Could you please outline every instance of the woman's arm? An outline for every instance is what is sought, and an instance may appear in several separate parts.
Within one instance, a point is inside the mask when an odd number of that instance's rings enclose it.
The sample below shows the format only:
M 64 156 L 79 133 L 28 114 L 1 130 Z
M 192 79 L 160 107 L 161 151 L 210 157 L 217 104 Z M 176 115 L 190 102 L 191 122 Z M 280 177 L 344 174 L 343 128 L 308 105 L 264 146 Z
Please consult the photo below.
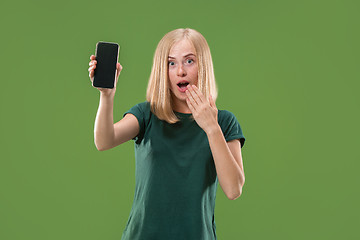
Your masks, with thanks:
M 137 118 L 131 114 L 126 114 L 125 117 L 118 122 L 113 125 L 113 107 L 114 95 L 108 95 L 101 93 L 100 98 L 100 102 L 95 122 L 94 134 L 95 144 L 98 150 L 101 151 L 107 150 L 117 146 L 131 139 L 137 135 L 139 131 L 139 126 Z
M 231 200 L 238 198 L 241 194 L 245 179 L 242 162 L 240 143 L 238 140 L 234 140 L 227 143 L 217 120 L 218 110 L 211 96 L 208 102 L 196 86 L 192 86 L 188 85 L 188 90 L 186 91 L 187 97 L 187 103 L 192 113 L 195 120 L 202 129 L 206 132 L 215 164 L 216 170 L 220 185 L 227 197 Z
M 234 200 L 240 196 L 242 192 L 242 188 L 245 182 L 245 178 L 243 168 L 241 152 L 240 141 L 237 139 L 227 142 L 226 142 L 223 134 L 220 127 L 214 129 L 214 130 L 207 132 L 209 143 L 215 164 L 219 182 L 223 190 L 226 195 L 230 200 Z
M 113 105 L 117 82 L 121 71 L 122 71 L 122 66 L 117 62 L 116 69 L 116 76 L 114 80 L 114 88 L 110 89 L 104 88 L 100 88 L 94 87 L 100 91 L 100 101 L 98 110 L 95 122 L 94 131 L 94 139 L 96 147 L 99 151 L 103 151 L 114 147 L 127 141 L 131 139 L 137 135 L 139 131 L 139 126 L 137 118 L 133 114 L 128 114 L 121 120 L 115 124 L 113 124 Z M 89 65 L 90 66 L 88 70 L 90 79 L 93 86 L 94 76 L 94 72 L 96 68 L 97 63 L 95 55 L 91 55 Z
M 114 98 L 113 96 L 100 93 L 100 102 L 95 121 L 94 132 L 94 139 L 96 147 L 100 151 L 108 150 L 113 143 L 114 139 L 113 114 L 113 104 Z

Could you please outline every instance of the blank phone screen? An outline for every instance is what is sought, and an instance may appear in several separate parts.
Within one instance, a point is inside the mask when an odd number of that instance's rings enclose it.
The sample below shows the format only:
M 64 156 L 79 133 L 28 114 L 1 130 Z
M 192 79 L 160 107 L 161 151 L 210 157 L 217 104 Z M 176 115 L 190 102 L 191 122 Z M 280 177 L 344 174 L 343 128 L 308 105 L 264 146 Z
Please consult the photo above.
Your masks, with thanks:
M 97 63 L 94 72 L 94 78 L 93 85 L 94 87 L 109 88 L 114 88 L 114 82 L 116 75 L 116 66 L 118 59 L 119 45 L 115 43 L 103 42 L 98 42 L 96 49 L 96 59 Z

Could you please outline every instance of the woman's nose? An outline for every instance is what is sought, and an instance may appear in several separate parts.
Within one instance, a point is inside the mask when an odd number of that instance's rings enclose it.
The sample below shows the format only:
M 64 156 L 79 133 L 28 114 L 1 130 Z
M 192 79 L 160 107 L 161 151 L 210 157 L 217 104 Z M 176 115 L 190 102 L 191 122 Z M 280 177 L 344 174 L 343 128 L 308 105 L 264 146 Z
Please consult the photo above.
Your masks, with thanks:
M 185 76 L 186 74 L 186 72 L 182 64 L 179 64 L 179 66 L 177 70 L 177 75 L 180 76 Z

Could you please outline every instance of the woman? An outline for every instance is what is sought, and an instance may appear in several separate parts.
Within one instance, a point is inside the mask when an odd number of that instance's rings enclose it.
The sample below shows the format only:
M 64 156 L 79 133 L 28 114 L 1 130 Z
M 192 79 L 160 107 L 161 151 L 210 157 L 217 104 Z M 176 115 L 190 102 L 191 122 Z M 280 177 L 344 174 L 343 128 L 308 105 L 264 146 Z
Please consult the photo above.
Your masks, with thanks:
M 117 62 L 117 72 L 114 89 L 99 89 L 101 93 L 100 104 L 95 123 L 95 143 L 98 150 L 103 151 L 119 145 L 131 139 L 135 140 L 136 174 L 136 183 L 134 200 L 128 221 L 122 236 L 124 240 L 150 239 L 183 240 L 216 239 L 216 228 L 214 214 L 216 191 L 218 182 L 228 198 L 233 200 L 240 196 L 245 179 L 241 154 L 241 149 L 245 141 L 240 125 L 234 115 L 229 111 L 217 109 L 215 103 L 217 92 L 210 49 L 204 37 L 197 31 L 187 28 L 173 30 L 162 38 L 156 49 L 147 90 L 147 101 L 136 105 L 126 112 L 122 120 L 113 125 L 113 102 L 118 76 L 122 69 L 121 64 Z M 95 56 L 91 55 L 89 75 L 92 82 L 96 63 Z

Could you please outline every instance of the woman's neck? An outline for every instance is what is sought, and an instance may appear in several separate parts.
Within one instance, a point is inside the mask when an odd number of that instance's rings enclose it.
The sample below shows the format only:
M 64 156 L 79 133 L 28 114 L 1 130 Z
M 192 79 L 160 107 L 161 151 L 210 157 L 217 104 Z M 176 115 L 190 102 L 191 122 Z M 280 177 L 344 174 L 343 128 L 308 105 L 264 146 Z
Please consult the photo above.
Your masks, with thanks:
M 186 101 L 181 101 L 178 99 L 173 99 L 172 103 L 173 101 L 172 107 L 173 111 L 183 113 L 188 113 L 186 114 L 192 113 L 187 104 Z

